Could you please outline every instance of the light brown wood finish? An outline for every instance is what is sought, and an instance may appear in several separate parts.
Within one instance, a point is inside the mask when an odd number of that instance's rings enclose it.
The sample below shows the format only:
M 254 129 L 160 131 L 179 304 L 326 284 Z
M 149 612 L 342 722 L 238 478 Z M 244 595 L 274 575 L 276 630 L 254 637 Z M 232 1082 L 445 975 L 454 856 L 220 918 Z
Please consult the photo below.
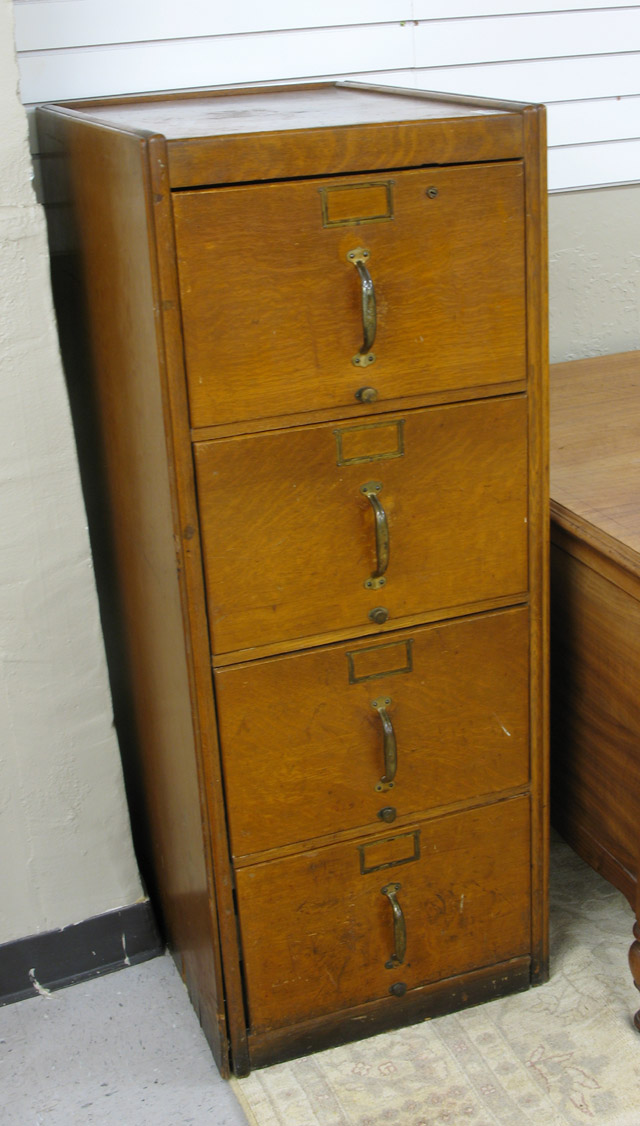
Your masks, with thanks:
M 640 724 L 638 720 L 638 685 L 640 678 L 640 480 L 638 457 L 640 442 L 640 352 L 595 358 L 553 366 L 551 386 L 551 473 L 553 633 L 552 660 L 553 822 L 579 853 L 627 896 L 632 906 L 636 906 L 640 812 Z M 631 967 L 640 986 L 640 967 L 634 945 Z
M 348 626 L 354 634 L 370 624 L 370 612 L 381 605 L 388 610 L 390 626 L 415 613 L 505 594 L 520 596 L 527 587 L 527 523 L 526 399 L 515 397 L 406 413 L 357 428 L 326 425 L 197 444 L 195 450 L 212 646 L 214 654 L 237 651 L 278 639 L 297 640 Z M 360 487 L 373 480 L 381 484 L 379 498 L 387 517 L 391 552 L 384 587 L 368 590 L 364 582 L 376 572 L 377 560 L 373 509 Z M 339 466 L 336 431 L 340 431 L 342 451 L 352 463 Z M 402 441 L 402 456 L 379 456 L 397 451 Z
M 640 555 L 640 463 L 638 459 L 638 418 L 640 410 L 640 352 L 631 352 L 553 366 L 551 431 L 553 452 L 551 485 L 552 509 L 555 522 L 564 527 L 564 511 L 594 528 L 594 534 L 606 533 L 623 549 L 629 549 L 628 561 Z
M 635 597 L 599 573 L 597 552 L 590 553 L 590 559 L 578 558 L 573 539 L 554 532 L 552 571 L 554 606 L 553 629 L 553 731 L 554 823 L 584 857 L 622 891 L 633 905 L 637 872 L 638 832 L 640 813 L 640 765 L 637 722 L 640 663 L 637 640 L 640 635 L 640 582 Z
M 61 286 L 69 313 L 66 352 L 86 333 L 88 348 L 73 377 L 96 391 L 108 462 L 122 603 L 132 665 L 141 785 L 129 789 L 136 827 L 148 809 L 152 876 L 180 966 L 221 1069 L 235 1072 L 525 987 L 546 974 L 545 493 L 545 298 L 542 110 L 487 101 L 329 85 L 109 100 L 48 110 L 39 117 L 66 177 L 66 190 L 48 194 L 70 219 L 85 263 L 73 295 Z M 345 257 L 352 243 L 368 248 L 378 303 L 376 361 L 361 370 L 350 362 L 363 337 L 358 274 Z M 398 882 L 407 929 L 406 979 L 379 966 L 400 934 L 382 880 Z M 365 587 L 385 553 L 374 533 L 375 507 L 360 487 L 376 480 L 392 544 L 384 585 Z M 385 766 L 380 693 L 397 741 L 398 768 L 393 787 L 376 791 Z M 381 377 L 378 400 L 354 398 L 377 371 Z M 79 435 L 96 447 L 89 419 L 76 411 Z M 340 984 L 331 995 L 318 984 L 329 971 Z M 368 616 L 381 605 L 389 612 L 385 623 Z
M 39 113 L 40 135 L 48 155 L 44 164 L 55 183 L 50 192 L 66 204 L 71 256 L 55 265 L 56 291 L 66 360 L 84 339 L 87 350 L 69 376 L 78 383 L 74 397 L 77 427 L 99 426 L 84 442 L 99 443 L 90 465 L 85 459 L 85 491 L 107 490 L 108 513 L 90 503 L 94 536 L 109 537 L 115 557 L 119 617 L 124 629 L 130 685 L 123 684 L 122 670 L 111 668 L 116 712 L 133 810 L 134 838 L 147 882 L 161 898 L 163 927 L 222 1072 L 228 1073 L 228 1040 L 222 1005 L 221 963 L 211 878 L 207 828 L 200 820 L 198 712 L 190 691 L 190 655 L 185 646 L 183 606 L 176 555 L 176 483 L 168 439 L 164 378 L 164 349 L 155 315 L 159 283 L 151 220 L 146 138 L 80 123 L 70 116 Z M 115 611 L 107 602 L 110 561 L 97 548 L 98 576 L 102 576 L 103 614 Z M 112 663 L 122 655 L 111 652 Z M 135 723 L 135 736 L 126 726 Z
M 523 178 L 522 166 L 518 163 L 392 172 L 386 175 L 259 185 L 180 193 L 174 203 L 192 427 L 353 405 L 358 389 L 372 385 L 379 401 L 437 391 L 522 380 L 526 374 Z M 347 253 L 361 247 L 368 251 L 367 265 L 377 296 L 377 332 L 371 350 L 376 360 L 363 369 L 352 362 L 363 342 L 360 279 Z M 330 225 L 323 221 L 323 202 L 332 208 Z M 367 200 L 366 190 L 376 195 L 377 210 Z M 466 247 L 463 262 L 458 247 Z
M 284 147 L 289 136 L 309 130 L 358 126 L 363 124 L 382 125 L 406 122 L 422 125 L 425 119 L 459 120 L 466 127 L 469 121 L 507 112 L 511 124 L 514 104 L 485 99 L 471 99 L 460 96 L 344 81 L 333 83 L 320 82 L 243 88 L 213 87 L 205 91 L 187 91 L 139 96 L 134 99 L 113 97 L 69 103 L 73 108 L 86 112 L 95 120 L 119 128 L 144 130 L 162 134 L 169 142 L 219 138 L 232 135 L 274 134 Z M 520 147 L 512 155 L 520 155 Z
M 72 103 L 72 107 L 105 124 L 148 131 L 167 136 L 170 185 L 177 188 L 281 179 L 296 176 L 334 175 L 338 173 L 437 164 L 515 159 L 521 155 L 523 140 L 522 119 L 514 103 L 432 94 L 351 83 L 327 83 L 261 89 L 215 90 L 167 97 L 157 96 Z
M 530 834 L 528 798 L 522 798 L 415 825 L 396 836 L 392 829 L 375 844 L 343 844 L 239 870 L 237 880 L 241 931 L 248 974 L 250 1028 L 259 1031 L 375 1000 L 388 994 L 396 983 L 411 988 L 475 968 L 504 962 L 529 950 L 530 890 L 526 876 Z M 406 932 L 406 952 L 402 963 L 388 968 L 396 939 L 390 902 L 382 888 L 399 884 L 396 897 L 403 913 Z
M 532 899 L 541 908 L 532 914 L 532 981 L 545 981 L 548 975 L 549 957 L 548 919 L 549 823 L 549 761 L 548 746 L 549 712 L 549 558 L 548 328 L 547 149 L 546 114 L 533 107 L 526 107 L 523 113 L 525 164 L 525 207 L 527 318 L 527 362 L 529 381 L 529 456 L 530 460 L 529 565 L 531 640 L 530 717 L 532 820 L 532 851 L 537 860 L 532 867 Z
M 264 1032 L 256 1031 L 249 1034 L 251 1058 L 256 1068 L 353 1041 L 362 1040 L 383 1031 L 401 1029 L 407 1025 L 468 1008 L 501 997 L 528 989 L 532 979 L 531 958 L 524 956 L 475 970 L 414 988 L 400 1002 L 396 997 L 392 1005 L 384 998 L 279 1028 L 271 1028 Z
M 151 137 L 148 146 L 149 170 L 157 260 L 159 297 L 162 310 L 161 357 L 163 362 L 168 460 L 175 474 L 175 490 L 173 495 L 174 537 L 179 573 L 186 648 L 190 678 L 193 723 L 197 735 L 200 806 L 210 884 L 209 908 L 220 930 L 221 942 L 227 954 L 224 966 L 218 960 L 217 981 L 224 979 L 225 1008 L 222 1012 L 219 994 L 208 998 L 201 1018 L 204 1024 L 216 1013 L 223 1043 L 228 1039 L 229 1054 L 238 1073 L 249 1069 L 246 1039 L 232 873 L 229 866 L 225 814 L 215 708 L 211 678 L 209 642 L 200 544 L 197 500 L 194 489 L 192 452 L 189 436 L 188 413 L 171 203 L 164 138 Z M 231 1064 L 223 1055 L 222 1071 L 226 1074 Z M 214 947 L 217 959 L 221 959 L 217 943 Z
M 529 785 L 528 711 L 528 622 L 525 608 L 388 635 L 382 641 L 329 647 L 295 655 L 233 666 L 215 674 L 222 744 L 227 750 L 224 765 L 232 848 L 236 856 L 380 822 L 382 812 L 402 817 L 502 790 Z M 392 785 L 384 785 L 385 767 L 382 721 L 372 702 L 389 699 L 386 710 L 393 727 L 397 750 L 397 770 Z

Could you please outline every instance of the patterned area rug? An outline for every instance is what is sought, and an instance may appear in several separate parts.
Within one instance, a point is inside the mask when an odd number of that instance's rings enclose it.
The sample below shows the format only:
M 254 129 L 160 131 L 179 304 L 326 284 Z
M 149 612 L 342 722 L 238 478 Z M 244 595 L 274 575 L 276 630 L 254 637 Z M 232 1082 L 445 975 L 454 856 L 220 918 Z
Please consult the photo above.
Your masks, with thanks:
M 633 920 L 627 901 L 556 839 L 552 845 L 551 934 L 551 982 L 524 993 L 353 1044 L 255 1072 L 233 1085 L 250 1123 L 260 1126 L 530 1126 L 572 1126 L 595 1123 L 611 1126 L 640 1126 L 640 1037 L 631 1020 L 639 1001 L 626 964 Z

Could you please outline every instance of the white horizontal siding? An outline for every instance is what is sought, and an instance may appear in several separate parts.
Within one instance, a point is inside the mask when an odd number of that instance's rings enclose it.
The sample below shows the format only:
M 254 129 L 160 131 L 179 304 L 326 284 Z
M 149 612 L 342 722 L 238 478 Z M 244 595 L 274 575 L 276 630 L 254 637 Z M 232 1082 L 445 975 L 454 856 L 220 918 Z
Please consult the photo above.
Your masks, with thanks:
M 479 96 L 504 98 L 534 102 L 581 101 L 640 94 L 640 57 L 640 53 L 498 63 L 486 66 L 435 68 L 416 70 L 415 85 L 422 89 L 440 89 L 446 92 L 464 92 Z M 588 106 L 583 111 L 588 115 Z
M 50 89 L 55 88 L 60 99 L 101 96 L 114 92 L 135 93 L 158 90 L 321 77 L 354 73 L 356 60 L 365 59 L 369 70 L 410 69 L 413 63 L 413 42 L 411 30 L 398 24 L 364 26 L 211 37 L 97 47 L 90 49 L 29 53 L 22 56 L 20 66 L 22 96 L 26 102 L 37 102 L 50 98 Z
M 241 4 L 228 4 L 213 0 L 191 0 L 187 4 L 168 0 L 15 0 L 16 42 L 19 51 L 132 42 L 153 39 L 178 39 L 258 32 L 407 21 L 412 18 L 412 0 L 328 0 L 317 3 L 305 3 L 300 0 L 250 0 Z
M 448 66 L 494 62 L 592 55 L 625 51 L 640 51 L 640 9 L 610 9 L 603 20 L 602 11 L 586 11 L 458 20 L 431 20 L 420 23 L 414 28 L 416 51 L 415 65 L 419 67 Z
M 14 0 L 17 46 L 19 51 L 37 50 L 140 41 L 150 39 L 174 39 L 254 32 L 406 21 L 422 21 L 521 14 L 584 11 L 613 7 L 600 0 L 551 0 L 542 3 L 529 0 L 495 0 L 490 5 L 480 0 L 326 0 L 314 3 L 297 0 L 249 0 L 237 5 L 201 0 L 178 3 L 173 0 Z M 633 10 L 633 5 L 617 4 L 615 8 L 620 11 Z
M 323 0 L 323 4 L 302 0 L 251 0 L 235 5 L 203 0 L 14 0 L 22 98 L 25 103 L 218 85 L 344 77 L 405 86 L 547 104 L 549 124 L 549 184 L 552 191 L 640 180 L 640 5 L 566 0 L 533 3 L 515 0 L 482 4 L 477 0 Z
M 640 139 L 640 95 L 632 97 L 623 97 L 619 96 L 584 102 L 579 101 L 551 104 L 548 113 L 548 143 L 552 147 L 618 140 Z
M 555 190 L 570 190 L 577 185 L 587 187 L 604 187 L 614 182 L 619 183 L 635 182 L 639 179 L 640 161 L 640 139 L 631 141 L 623 141 L 563 147 L 549 150 L 548 164 L 549 172 L 549 183 L 553 182 Z

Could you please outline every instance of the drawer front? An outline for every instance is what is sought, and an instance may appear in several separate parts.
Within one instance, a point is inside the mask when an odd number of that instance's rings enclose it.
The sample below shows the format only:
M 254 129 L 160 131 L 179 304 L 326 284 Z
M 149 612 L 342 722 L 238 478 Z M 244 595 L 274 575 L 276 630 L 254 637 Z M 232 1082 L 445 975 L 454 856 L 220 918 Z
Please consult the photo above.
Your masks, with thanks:
M 528 953 L 530 946 L 530 848 L 528 799 L 520 798 L 413 826 L 411 831 L 372 842 L 340 844 L 237 871 L 239 912 L 251 1029 L 265 1030 L 389 996 L 392 985 L 413 988 Z M 394 922 L 394 896 L 398 911 Z
M 239 856 L 377 822 L 420 813 L 432 807 L 526 785 L 529 777 L 528 718 L 528 612 L 522 608 L 388 635 L 380 641 L 344 645 L 230 667 L 215 675 L 233 855 Z
M 521 164 L 514 163 L 393 172 L 390 176 L 348 177 L 182 192 L 173 197 L 192 426 L 199 426 L 354 405 L 357 390 L 372 385 L 380 401 L 455 388 L 501 383 L 525 379 L 525 300 L 523 180 Z M 371 334 L 371 291 L 363 267 L 370 277 L 376 304 L 375 339 L 364 348 L 363 289 Z
M 523 396 L 418 410 L 363 426 L 323 425 L 199 443 L 195 447 L 203 549 L 213 652 L 226 653 L 261 644 L 325 634 L 333 630 L 371 628 L 370 611 L 386 606 L 390 623 L 408 615 L 521 593 L 527 588 L 527 402 Z

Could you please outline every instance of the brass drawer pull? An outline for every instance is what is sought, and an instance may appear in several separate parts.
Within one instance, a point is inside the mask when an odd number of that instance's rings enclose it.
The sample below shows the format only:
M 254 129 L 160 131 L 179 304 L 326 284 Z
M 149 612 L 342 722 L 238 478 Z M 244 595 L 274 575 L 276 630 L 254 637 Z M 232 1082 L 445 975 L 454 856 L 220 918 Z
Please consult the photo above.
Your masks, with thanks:
M 375 355 L 371 352 L 375 339 L 377 327 L 376 301 L 374 284 L 366 265 L 370 252 L 362 247 L 358 247 L 348 252 L 347 258 L 357 269 L 361 285 L 361 300 L 363 331 L 363 343 L 359 352 L 351 358 L 355 366 L 367 366 L 375 361 Z
M 374 590 L 384 586 L 386 582 L 384 575 L 388 567 L 390 554 L 390 542 L 388 522 L 386 513 L 378 497 L 382 487 L 381 482 L 371 481 L 361 486 L 360 492 L 367 497 L 373 509 L 375 520 L 375 530 L 377 565 L 376 570 L 364 583 L 366 588 Z
M 401 889 L 401 885 L 397 883 L 391 883 L 384 886 L 381 890 L 382 894 L 388 897 L 393 913 L 394 939 L 395 951 L 385 965 L 387 969 L 392 969 L 404 962 L 406 950 L 406 925 L 402 909 L 397 899 L 397 894 Z
M 378 791 L 386 790 L 393 787 L 397 766 L 397 746 L 395 734 L 392 722 L 387 710 L 391 703 L 391 698 L 385 697 L 371 701 L 372 705 L 377 711 L 381 720 L 383 731 L 383 744 L 385 773 L 375 788 Z

